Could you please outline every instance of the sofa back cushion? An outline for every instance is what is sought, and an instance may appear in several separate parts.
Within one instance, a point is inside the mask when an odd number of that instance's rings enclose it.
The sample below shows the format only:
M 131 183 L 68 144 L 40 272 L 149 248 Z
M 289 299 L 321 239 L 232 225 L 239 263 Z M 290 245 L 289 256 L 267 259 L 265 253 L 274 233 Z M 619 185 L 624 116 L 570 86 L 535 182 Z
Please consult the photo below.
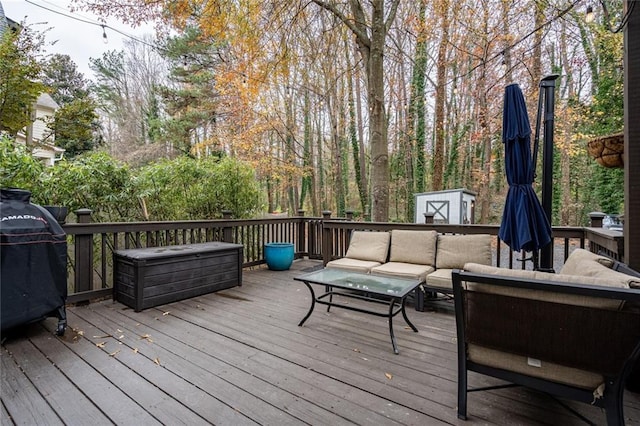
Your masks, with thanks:
M 381 263 L 385 263 L 387 259 L 389 248 L 390 234 L 387 232 L 354 231 L 351 236 L 349 246 L 345 257 L 354 259 L 377 262 Z
M 436 257 L 436 269 L 462 269 L 466 263 L 470 262 L 488 265 L 492 264 L 491 247 L 491 236 L 487 234 L 479 234 L 475 235 L 438 235 Z
M 576 249 L 571 253 L 561 271 L 559 275 L 571 275 L 585 277 L 590 277 L 610 281 L 619 281 L 623 287 L 640 288 L 640 278 L 629 275 L 609 269 L 613 266 L 613 261 L 605 257 L 597 255 L 583 249 Z
M 569 256 L 565 262 L 560 272 L 561 274 L 576 275 L 583 275 L 581 269 L 585 262 L 592 262 L 597 263 L 604 267 L 609 268 L 613 267 L 614 261 L 604 256 L 601 256 L 584 249 L 576 248 Z
M 391 237 L 390 261 L 434 266 L 436 255 L 436 245 L 438 234 L 436 231 L 391 230 Z
M 512 287 L 467 282 L 465 287 L 469 290 L 502 295 L 571 305 L 605 309 L 617 310 L 622 308 L 623 302 L 619 300 L 578 295 Z M 471 263 L 464 265 L 465 271 L 509 278 L 522 278 L 530 280 L 546 280 L 561 283 L 602 286 L 616 288 L 628 288 L 627 284 L 621 280 L 558 274 L 536 271 L 510 269 Z

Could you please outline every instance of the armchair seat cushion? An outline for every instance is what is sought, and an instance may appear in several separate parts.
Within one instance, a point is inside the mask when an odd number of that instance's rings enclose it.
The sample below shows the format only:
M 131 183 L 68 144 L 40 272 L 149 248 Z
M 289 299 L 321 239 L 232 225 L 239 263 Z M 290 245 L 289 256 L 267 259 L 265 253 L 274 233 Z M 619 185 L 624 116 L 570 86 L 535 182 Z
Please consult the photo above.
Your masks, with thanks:
M 433 266 L 421 264 L 398 262 L 388 262 L 382 265 L 371 268 L 371 274 L 403 278 L 416 279 L 423 282 L 425 281 L 428 274 L 434 271 Z
M 518 355 L 491 349 L 481 346 L 473 344 L 468 344 L 468 359 L 476 363 L 515 372 L 542 379 L 595 391 L 605 380 L 603 376 L 599 374 L 575 368 L 560 365 L 544 361 L 533 360 L 525 356 Z

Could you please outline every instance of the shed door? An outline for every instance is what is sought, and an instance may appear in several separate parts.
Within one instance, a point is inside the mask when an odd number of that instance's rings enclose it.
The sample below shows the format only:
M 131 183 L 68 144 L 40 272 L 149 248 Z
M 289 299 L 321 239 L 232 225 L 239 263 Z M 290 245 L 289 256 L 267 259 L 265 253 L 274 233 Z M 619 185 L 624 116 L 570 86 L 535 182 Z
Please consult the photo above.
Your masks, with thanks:
M 448 224 L 450 215 L 450 200 L 428 200 L 426 206 L 426 212 L 434 213 L 434 223 L 439 223 Z

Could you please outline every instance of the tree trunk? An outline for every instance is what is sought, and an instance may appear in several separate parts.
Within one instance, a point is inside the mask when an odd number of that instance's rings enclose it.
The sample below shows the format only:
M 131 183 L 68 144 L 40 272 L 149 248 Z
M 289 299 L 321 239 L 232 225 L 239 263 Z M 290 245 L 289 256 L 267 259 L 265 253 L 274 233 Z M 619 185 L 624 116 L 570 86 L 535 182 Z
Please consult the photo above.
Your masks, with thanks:
M 348 113 L 349 121 L 348 129 L 352 152 L 354 172 L 359 198 L 361 211 L 364 218 L 367 211 L 368 201 L 367 192 L 366 179 L 363 179 L 364 172 L 363 168 L 364 164 L 364 148 L 362 142 L 362 127 L 357 125 L 357 115 L 354 92 L 354 79 L 356 80 L 355 85 L 359 95 L 358 83 L 353 74 L 346 75 L 347 83 Z M 345 36 L 345 57 L 348 69 L 352 69 L 350 50 Z M 358 139 L 358 130 L 360 130 L 360 139 Z
M 384 0 L 372 0 L 371 38 L 368 48 L 363 45 L 360 50 L 366 53 L 368 92 L 368 101 L 370 117 L 371 170 L 372 186 L 372 220 L 378 222 L 387 222 L 389 206 L 389 163 L 387 141 L 387 124 L 384 100 L 384 66 L 383 55 L 386 31 L 384 20 Z
M 367 78 L 369 117 L 369 141 L 371 148 L 371 159 L 372 217 L 374 221 L 384 222 L 388 221 L 389 200 L 389 165 L 387 141 L 387 123 L 384 105 L 385 98 L 384 91 L 384 49 L 386 35 L 391 24 L 395 18 L 399 0 L 393 0 L 390 6 L 389 14 L 385 23 L 385 0 L 371 0 L 367 2 L 371 14 L 368 28 L 363 4 L 357 0 L 350 0 L 349 3 L 353 17 L 349 17 L 338 9 L 336 3 L 319 0 L 312 1 L 332 13 L 346 25 L 356 35 L 356 42 L 364 63 Z
M 489 223 L 491 200 L 491 156 L 492 152 L 491 145 L 491 139 L 488 118 L 489 116 L 487 94 L 487 54 L 489 47 L 489 41 L 486 35 L 488 32 L 489 11 L 486 3 L 483 1 L 483 18 L 484 34 L 481 47 L 483 52 L 479 69 L 479 73 L 477 86 L 479 109 L 479 118 L 478 118 L 483 147 L 482 152 L 482 171 L 479 183 L 480 188 L 479 195 L 481 211 L 480 212 L 482 225 Z
M 559 130 L 560 141 L 556 145 L 560 152 L 560 165 L 561 173 L 560 180 L 561 185 L 560 220 L 560 224 L 566 226 L 571 224 L 574 211 L 573 204 L 571 198 L 571 181 L 570 176 L 571 168 L 570 153 L 572 138 L 573 121 L 570 112 L 570 108 L 565 107 L 559 109 L 562 114 L 562 118 L 559 124 Z M 560 55 L 564 72 L 565 87 L 567 88 L 567 94 L 566 99 L 570 102 L 574 100 L 575 95 L 575 91 L 572 70 L 568 57 L 566 36 L 563 30 L 560 40 Z
M 358 142 L 358 149 L 357 153 L 361 170 L 359 186 L 360 196 L 362 197 L 363 219 L 367 221 L 371 220 L 369 188 L 369 182 L 367 170 L 366 151 L 363 124 L 364 120 L 363 118 L 361 97 L 360 80 L 358 77 L 358 70 L 356 70 L 356 78 L 354 79 L 356 115 Z
M 414 58 L 414 64 L 409 105 L 409 111 L 407 119 L 408 124 L 407 129 L 407 137 L 411 138 L 412 150 L 409 156 L 409 160 L 415 159 L 415 161 L 407 161 L 407 165 L 412 167 L 406 171 L 411 179 L 409 183 L 412 192 L 420 193 L 425 191 L 425 146 L 426 140 L 425 91 L 427 56 L 427 46 L 425 30 L 425 22 L 426 0 L 420 0 L 419 18 L 421 31 L 418 36 Z M 413 195 L 409 199 L 409 209 L 413 215 L 415 208 Z
M 438 50 L 437 67 L 437 79 L 435 103 L 435 143 L 433 157 L 433 161 L 432 190 L 438 191 L 443 189 L 444 155 L 445 134 L 444 123 L 445 110 L 446 58 L 448 42 L 449 26 L 449 0 L 443 0 L 439 8 L 442 15 L 440 19 L 441 37 Z

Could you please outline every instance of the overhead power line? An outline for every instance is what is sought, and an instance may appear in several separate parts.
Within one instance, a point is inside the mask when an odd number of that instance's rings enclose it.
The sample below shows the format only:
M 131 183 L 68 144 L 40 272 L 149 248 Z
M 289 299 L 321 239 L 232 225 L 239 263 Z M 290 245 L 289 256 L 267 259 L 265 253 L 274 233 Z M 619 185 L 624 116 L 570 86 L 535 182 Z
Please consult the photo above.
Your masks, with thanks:
M 24 0 L 28 3 L 32 5 L 64 17 L 80 22 L 99 27 L 103 29 L 103 37 L 106 37 L 105 29 L 108 29 L 132 40 L 158 50 L 163 50 L 163 48 L 131 35 L 109 25 L 105 22 L 101 22 L 90 20 L 87 18 L 75 16 L 70 13 L 59 11 L 35 2 L 31 0 Z M 49 2 L 42 0 L 46 3 Z

